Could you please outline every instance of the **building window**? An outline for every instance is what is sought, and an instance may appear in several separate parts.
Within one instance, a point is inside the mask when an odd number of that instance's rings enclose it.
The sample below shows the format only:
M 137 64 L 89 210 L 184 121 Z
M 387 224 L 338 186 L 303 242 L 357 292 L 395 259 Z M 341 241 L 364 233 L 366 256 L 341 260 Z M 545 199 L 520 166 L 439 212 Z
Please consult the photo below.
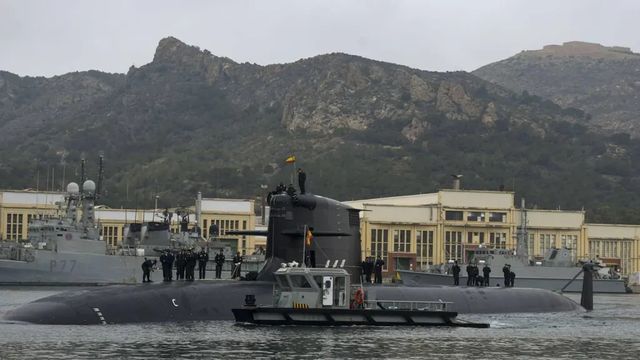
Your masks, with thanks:
M 553 249 L 551 248 L 556 248 L 556 235 L 554 234 L 540 234 L 539 239 L 539 254 L 540 256 L 544 256 L 548 250 Z
M 433 265 L 433 241 L 434 231 L 417 231 L 416 235 L 417 245 L 417 255 L 418 267 L 422 270 L 427 270 L 429 265 Z
M 120 227 L 118 226 L 103 226 L 101 232 L 102 238 L 108 245 L 113 246 L 117 246 L 119 238 L 119 231 Z
M 468 232 L 467 233 L 467 243 L 471 244 L 473 243 L 480 244 L 484 244 L 485 242 L 485 233 L 483 232 L 474 232 L 470 231 Z
M 6 233 L 6 238 L 9 240 L 23 240 L 23 214 L 7 214 Z
M 506 233 L 496 232 L 491 232 L 489 235 L 489 243 L 491 247 L 496 248 L 500 248 L 505 249 L 506 247 L 506 241 L 507 237 Z
M 203 219 L 203 224 L 202 235 L 206 240 L 208 237 L 208 219 Z
M 446 211 L 445 214 L 445 220 L 458 221 L 462 221 L 463 219 L 463 212 L 461 211 Z
M 410 252 L 411 242 L 411 230 L 394 230 L 394 252 Z
M 489 215 L 489 222 L 506 222 L 506 213 L 502 212 L 490 212 Z
M 467 219 L 467 221 L 480 222 L 484 222 L 485 220 L 485 213 L 483 212 L 468 212 Z
M 534 256 L 535 254 L 535 238 L 534 234 L 528 234 L 528 255 L 530 256 Z
M 388 247 L 388 229 L 371 229 L 371 255 L 375 258 L 379 257 L 384 260 L 386 266 L 387 261 Z
M 445 250 L 445 257 L 447 261 L 453 260 L 456 261 L 462 261 L 462 231 L 446 231 L 445 234 L 444 248 Z

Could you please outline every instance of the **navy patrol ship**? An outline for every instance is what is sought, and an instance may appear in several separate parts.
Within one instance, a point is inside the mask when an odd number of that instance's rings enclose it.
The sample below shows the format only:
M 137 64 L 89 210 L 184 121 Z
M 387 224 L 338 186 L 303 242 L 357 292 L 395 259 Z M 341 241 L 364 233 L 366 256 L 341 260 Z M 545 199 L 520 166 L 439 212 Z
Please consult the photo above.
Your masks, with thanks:
M 523 198 L 520 225 L 517 236 L 517 251 L 505 249 L 480 247 L 468 252 L 468 263 L 477 265 L 481 276 L 484 265 L 491 267 L 490 280 L 488 286 L 499 286 L 504 284 L 503 268 L 507 268 L 516 275 L 515 283 L 520 287 L 537 288 L 565 292 L 581 292 L 583 287 L 583 279 L 582 268 L 584 263 L 592 263 L 597 266 L 598 270 L 594 272 L 593 287 L 593 293 L 626 293 L 630 292 L 621 276 L 611 268 L 604 266 L 596 257 L 595 261 L 585 260 L 576 263 L 573 258 L 571 249 L 565 248 L 552 248 L 547 250 L 542 260 L 538 261 L 531 259 L 528 254 L 527 214 Z M 453 285 L 453 277 L 448 271 L 440 272 L 427 272 L 404 270 L 397 270 L 397 276 L 402 283 L 409 286 Z M 460 279 L 461 283 L 466 283 L 467 279 L 464 269 L 464 264 L 458 264 L 462 269 Z
M 82 191 L 76 182 L 68 183 L 64 204 L 60 204 L 59 215 L 32 220 L 29 225 L 28 242 L 24 243 L 8 242 L 0 245 L 0 284 L 21 285 L 89 285 L 123 283 L 134 283 L 142 281 L 141 266 L 146 250 L 148 256 L 151 247 L 169 244 L 169 233 L 168 226 L 158 226 L 154 223 L 138 224 L 139 230 L 143 231 L 146 245 L 137 240 L 130 249 L 126 249 L 117 254 L 110 253 L 106 243 L 100 239 L 99 230 L 95 220 L 94 205 L 96 197 L 96 183 L 87 179 L 82 185 Z

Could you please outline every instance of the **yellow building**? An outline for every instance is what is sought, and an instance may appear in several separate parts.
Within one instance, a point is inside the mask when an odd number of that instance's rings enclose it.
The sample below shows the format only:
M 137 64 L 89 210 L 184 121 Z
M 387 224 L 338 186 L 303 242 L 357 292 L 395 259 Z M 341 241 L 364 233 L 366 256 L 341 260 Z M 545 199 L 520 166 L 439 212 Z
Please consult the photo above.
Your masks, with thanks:
M 23 240 L 27 238 L 28 224 L 32 218 L 56 214 L 62 203 L 64 203 L 64 194 L 59 192 L 40 192 L 24 190 L 8 190 L 4 191 L 0 191 L 0 240 Z
M 515 249 L 517 236 L 524 217 L 522 211 L 514 206 L 514 193 L 501 191 L 452 190 L 433 193 L 351 201 L 345 203 L 365 211 L 361 211 L 362 256 L 380 256 L 386 261 L 386 270 L 391 272 L 399 268 L 426 269 L 430 266 L 457 260 L 463 263 L 467 261 L 467 252 L 481 246 Z M 586 225 L 584 211 L 570 211 L 526 209 L 527 246 L 529 255 L 539 259 L 551 247 L 566 247 L 573 250 L 572 255 L 574 261 L 584 258 L 595 258 L 597 254 L 606 263 L 619 267 L 624 274 L 640 271 L 638 260 L 638 245 L 640 241 L 640 226 L 608 225 Z

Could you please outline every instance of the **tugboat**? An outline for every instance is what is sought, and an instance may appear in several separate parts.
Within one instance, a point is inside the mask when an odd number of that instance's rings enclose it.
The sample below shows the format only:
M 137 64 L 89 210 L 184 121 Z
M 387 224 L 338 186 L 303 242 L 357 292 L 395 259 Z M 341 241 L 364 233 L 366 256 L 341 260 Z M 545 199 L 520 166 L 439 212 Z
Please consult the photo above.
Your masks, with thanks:
M 368 298 L 363 286 L 351 285 L 349 272 L 342 268 L 315 268 L 297 267 L 295 263 L 290 266 L 285 265 L 274 273 L 275 281 L 273 295 L 273 306 L 255 306 L 255 295 L 245 295 L 245 307 L 232 309 L 236 322 L 248 324 L 271 325 L 308 325 L 325 326 L 348 325 L 393 326 L 405 325 L 414 326 L 438 326 L 488 328 L 489 324 L 468 322 L 456 319 L 458 313 L 447 309 L 451 302 L 433 301 L 373 300 Z

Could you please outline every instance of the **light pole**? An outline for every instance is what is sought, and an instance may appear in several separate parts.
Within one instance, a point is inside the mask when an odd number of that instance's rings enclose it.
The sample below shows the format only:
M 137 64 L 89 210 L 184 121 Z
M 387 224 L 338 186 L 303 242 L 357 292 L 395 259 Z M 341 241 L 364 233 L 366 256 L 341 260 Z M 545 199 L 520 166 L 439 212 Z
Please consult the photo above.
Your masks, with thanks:
M 154 212 L 153 221 L 155 221 L 155 217 L 157 212 L 158 206 L 158 202 L 159 196 L 157 195 L 155 195 L 155 203 Z
M 266 190 L 268 187 L 269 186 L 265 184 L 261 184 L 260 186 L 262 190 L 261 199 L 262 207 L 261 209 L 262 225 L 265 225 L 265 221 L 266 199 Z

